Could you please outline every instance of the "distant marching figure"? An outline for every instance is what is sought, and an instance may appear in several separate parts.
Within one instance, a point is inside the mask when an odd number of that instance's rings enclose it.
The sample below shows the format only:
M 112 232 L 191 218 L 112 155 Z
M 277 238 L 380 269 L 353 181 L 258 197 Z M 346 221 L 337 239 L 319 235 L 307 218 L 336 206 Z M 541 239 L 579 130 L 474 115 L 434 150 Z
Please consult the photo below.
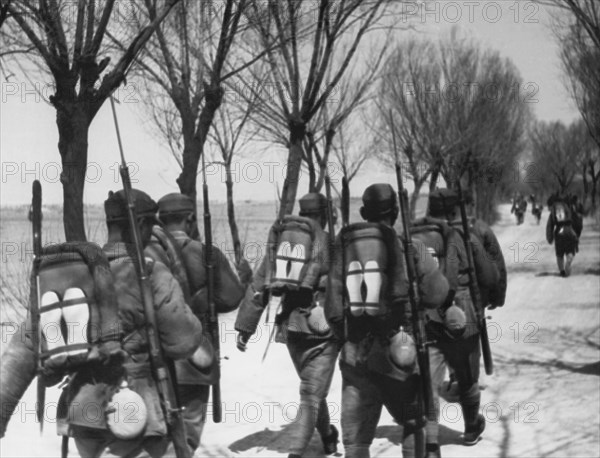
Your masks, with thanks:
M 550 215 L 548 219 L 546 230 L 546 235 L 547 241 L 551 244 L 555 241 L 555 250 L 558 267 L 561 277 L 568 277 L 571 272 L 571 265 L 574 257 L 578 249 L 578 242 L 582 227 L 580 215 L 574 212 L 567 197 L 559 196 L 553 196 L 550 207 Z
M 534 194 L 530 194 L 530 200 L 532 207 L 532 211 L 531 209 L 532 214 L 535 218 L 538 225 L 540 224 L 541 217 L 543 209 L 543 205 L 538 205 Z
M 520 193 L 516 193 L 515 197 L 514 197 L 512 206 L 511 210 L 511 214 L 515 214 L 518 226 L 524 222 L 524 216 L 527 209 L 527 202 L 525 198 Z

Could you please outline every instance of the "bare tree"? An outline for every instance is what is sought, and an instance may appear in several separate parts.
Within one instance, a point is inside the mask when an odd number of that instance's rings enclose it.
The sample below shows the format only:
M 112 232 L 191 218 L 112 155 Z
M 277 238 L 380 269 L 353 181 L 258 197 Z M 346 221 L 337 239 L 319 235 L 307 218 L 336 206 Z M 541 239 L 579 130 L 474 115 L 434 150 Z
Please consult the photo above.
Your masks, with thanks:
M 416 204 L 420 190 L 435 168 L 429 164 L 436 164 L 439 157 L 445 156 L 445 148 L 450 147 L 444 142 L 443 133 L 444 114 L 438 100 L 430 96 L 421 88 L 435 88 L 441 79 L 441 68 L 434 63 L 439 59 L 439 54 L 433 43 L 411 39 L 396 48 L 386 63 L 386 69 L 379 89 L 377 103 L 377 121 L 374 125 L 374 131 L 382 141 L 384 147 L 379 150 L 378 159 L 387 166 L 394 167 L 396 162 L 400 162 L 402 172 L 406 172 L 414 182 L 414 188 L 410 201 L 411 216 L 414 217 Z
M 554 185 L 558 187 L 561 194 L 566 193 L 578 172 L 578 158 L 580 151 L 581 139 L 579 135 L 580 131 L 575 124 L 566 127 L 561 121 L 549 122 L 538 122 L 532 134 L 533 159 L 538 166 L 540 174 L 552 176 L 554 180 Z
M 507 169 L 524 147 L 524 133 L 528 123 L 529 111 L 515 88 L 521 88 L 521 79 L 514 65 L 496 52 L 483 50 L 473 43 L 460 37 L 456 29 L 449 37 L 436 44 L 424 41 L 411 40 L 398 47 L 388 61 L 378 100 L 380 124 L 377 130 L 388 147 L 381 150 L 383 163 L 405 158 L 407 172 L 416 184 L 411 206 L 414 211 L 419 190 L 426 180 L 430 180 L 430 190 L 435 189 L 440 174 L 450 186 L 467 173 L 468 187 L 475 201 L 477 216 L 492 220 L 497 193 L 503 178 L 498 172 Z M 395 135 L 399 152 L 394 151 L 392 143 Z M 481 200 L 476 197 L 481 193 L 485 194 Z
M 293 212 L 302 162 L 306 156 L 304 150 L 306 135 L 311 123 L 325 104 L 331 99 L 367 33 L 379 26 L 385 10 L 385 0 L 370 1 L 346 0 L 335 2 L 320 0 L 316 2 L 305 2 L 301 1 L 254 3 L 251 20 L 263 47 L 273 80 L 273 97 L 264 97 L 253 119 L 266 131 L 270 132 L 288 148 L 287 172 L 282 191 L 281 213 L 286 214 Z M 270 50 L 270 38 L 275 36 L 280 46 Z M 259 88 L 249 83 L 250 89 L 261 96 Z M 281 133 L 282 127 L 286 135 Z
M 196 185 L 199 163 L 214 117 L 223 100 L 226 81 L 240 71 L 253 63 L 260 57 L 260 53 L 253 52 L 239 37 L 245 34 L 246 27 L 244 18 L 249 0 L 226 0 L 222 2 L 206 2 L 194 0 L 181 0 L 173 15 L 162 23 L 138 61 L 137 71 L 145 78 L 148 97 L 145 98 L 158 134 L 168 145 L 181 167 L 181 172 L 177 180 L 181 192 L 196 199 Z M 154 18 L 156 13 L 153 1 L 144 0 L 145 9 L 129 23 L 129 34 L 135 34 L 146 18 Z M 118 39 L 113 39 L 113 43 L 120 48 L 124 46 Z
M 589 130 L 596 143 L 600 146 L 600 45 L 595 44 L 590 35 L 586 34 L 586 28 L 581 26 L 581 22 L 578 20 L 567 28 L 567 32 L 561 36 L 561 56 L 564 69 L 568 77 L 568 87 Z M 600 21 L 600 6 L 596 11 L 596 26 Z
M 582 182 L 583 190 L 583 200 L 584 208 L 588 208 L 595 212 L 598 204 L 598 194 L 599 190 L 598 183 L 600 179 L 600 148 L 591 135 L 586 122 L 582 121 L 573 124 L 572 141 L 577 142 L 579 149 L 578 162 L 577 164 Z
M 241 242 L 235 214 L 235 208 L 233 194 L 234 183 L 232 171 L 232 164 L 234 157 L 239 157 L 239 153 L 243 145 L 253 140 L 257 134 L 256 127 L 252 128 L 249 121 L 252 112 L 255 108 L 256 100 L 252 100 L 248 103 L 234 103 L 226 100 L 221 106 L 213 122 L 210 138 L 218 149 L 222 159 L 220 163 L 225 169 L 227 197 L 227 210 L 228 220 L 232 237 L 236 265 L 241 262 L 242 256 Z
M 152 19 L 124 44 L 122 52 L 117 53 L 109 51 L 103 43 L 109 27 L 119 28 L 113 19 L 119 6 L 114 0 L 107 0 L 99 5 L 95 1 L 81 0 L 74 2 L 55 0 L 12 0 L 7 6 L 9 18 L 2 28 L 2 44 L 7 49 L 23 49 L 33 45 L 35 52 L 23 54 L 44 73 L 52 76 L 56 91 L 49 100 L 56 109 L 59 138 L 58 147 L 62 164 L 61 182 L 63 186 L 64 220 L 65 235 L 67 240 L 85 240 L 83 209 L 83 195 L 87 162 L 89 126 L 103 103 L 124 80 L 131 65 L 158 26 L 165 18 L 178 0 L 165 0 L 158 2 L 156 13 Z M 116 63 L 109 70 L 111 60 Z
M 361 116 L 364 107 L 368 105 L 373 96 L 372 89 L 378 83 L 381 66 L 388 47 L 387 39 L 377 55 L 366 63 L 367 70 L 360 72 L 354 66 L 342 80 L 338 87 L 336 100 L 323 105 L 308 126 L 304 142 L 303 155 L 303 161 L 309 173 L 309 192 L 320 192 L 324 184 L 325 175 L 330 165 L 331 152 L 335 150 L 336 157 L 345 159 L 339 162 L 343 169 L 346 165 L 346 172 L 351 172 L 352 177 L 345 172 L 348 181 L 352 179 L 364 161 L 352 161 L 349 156 L 348 145 L 341 139 L 337 137 L 344 128 L 348 134 L 348 125 L 357 119 L 354 115 Z M 346 134 L 346 141 L 353 136 Z

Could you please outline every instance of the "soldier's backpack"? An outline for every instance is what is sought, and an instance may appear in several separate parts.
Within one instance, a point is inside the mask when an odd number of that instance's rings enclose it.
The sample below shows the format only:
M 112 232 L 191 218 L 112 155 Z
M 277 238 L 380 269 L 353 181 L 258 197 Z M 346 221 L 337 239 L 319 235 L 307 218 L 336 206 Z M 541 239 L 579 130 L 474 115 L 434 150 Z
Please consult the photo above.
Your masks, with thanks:
M 270 230 L 267 243 L 268 259 L 266 273 L 267 285 L 274 296 L 279 296 L 288 291 L 297 291 L 301 290 L 310 291 L 314 290 L 318 285 L 321 268 L 324 261 L 323 256 L 327 249 L 324 233 L 315 221 L 309 218 L 299 216 L 289 215 L 274 223 Z
M 446 274 L 447 254 L 448 239 L 454 229 L 444 220 L 430 217 L 415 220 L 412 224 L 411 231 L 412 236 L 422 242 L 426 247 L 429 254 L 433 257 L 442 273 Z
M 561 200 L 555 200 L 552 205 L 552 209 L 551 210 L 554 220 L 557 225 L 562 225 L 571 224 L 572 220 L 572 213 L 571 208 L 568 203 Z
M 359 318 L 365 315 L 371 317 L 386 316 L 389 310 L 388 297 L 395 277 L 394 270 L 398 262 L 394 248 L 397 236 L 393 229 L 378 223 L 363 222 L 350 225 L 343 228 L 341 232 L 341 238 L 343 266 L 342 275 L 345 286 L 345 292 L 351 317 Z
M 104 361 L 119 350 L 122 331 L 120 327 L 117 298 L 113 279 L 108 260 L 98 245 L 88 242 L 69 242 L 44 247 L 34 261 L 31 285 L 31 313 L 32 327 L 35 333 L 34 349 L 38 357 L 38 371 L 52 379 L 73 372 L 85 364 Z

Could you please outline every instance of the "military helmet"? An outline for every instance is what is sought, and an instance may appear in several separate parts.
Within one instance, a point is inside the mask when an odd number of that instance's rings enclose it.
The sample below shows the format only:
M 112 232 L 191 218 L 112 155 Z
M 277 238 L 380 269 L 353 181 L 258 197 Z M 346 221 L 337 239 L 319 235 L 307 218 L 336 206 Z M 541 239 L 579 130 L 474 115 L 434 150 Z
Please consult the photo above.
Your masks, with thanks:
M 123 189 L 116 192 L 109 191 L 108 199 L 104 202 L 105 213 L 107 222 L 111 222 L 125 220 L 128 218 L 127 207 L 127 201 Z M 131 189 L 131 195 L 135 208 L 136 217 L 151 217 L 156 218 L 156 213 L 158 209 L 157 203 L 147 194 L 141 190 Z
M 429 196 L 429 215 L 433 217 L 439 217 L 446 218 L 448 214 L 454 211 L 455 207 L 460 204 L 459 198 L 456 191 L 444 188 L 442 189 L 437 189 L 431 192 Z
M 395 190 L 388 184 L 381 183 L 371 185 L 365 189 L 362 197 L 363 205 L 360 210 L 361 217 L 368 221 L 381 219 L 389 215 L 395 220 L 399 211 L 398 202 Z
M 175 214 L 186 214 L 194 212 L 195 208 L 195 201 L 190 197 L 180 193 L 170 193 L 160 198 L 158 202 L 159 217 Z
M 410 371 L 416 364 L 416 346 L 414 340 L 411 335 L 403 330 L 401 330 L 391 338 L 389 348 L 390 354 L 390 358 L 393 364 L 404 371 Z
M 317 214 L 321 214 L 325 212 L 327 208 L 327 199 L 322 194 L 313 192 L 305 195 L 299 199 L 299 204 L 300 208 L 299 215 L 302 216 L 308 216 Z

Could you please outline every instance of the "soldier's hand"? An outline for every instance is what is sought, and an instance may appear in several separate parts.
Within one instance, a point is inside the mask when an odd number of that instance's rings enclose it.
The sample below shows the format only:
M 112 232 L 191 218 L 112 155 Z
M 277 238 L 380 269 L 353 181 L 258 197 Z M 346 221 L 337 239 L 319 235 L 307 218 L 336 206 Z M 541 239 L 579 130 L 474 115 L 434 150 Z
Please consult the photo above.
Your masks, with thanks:
M 248 333 L 243 332 L 239 332 L 237 336 L 236 345 L 239 351 L 244 352 L 245 352 L 247 348 L 247 344 L 250 336 Z
M 236 269 L 240 280 L 242 284 L 247 285 L 253 281 L 253 273 L 251 268 L 249 264 L 246 259 L 242 258 L 238 264 L 236 265 Z

